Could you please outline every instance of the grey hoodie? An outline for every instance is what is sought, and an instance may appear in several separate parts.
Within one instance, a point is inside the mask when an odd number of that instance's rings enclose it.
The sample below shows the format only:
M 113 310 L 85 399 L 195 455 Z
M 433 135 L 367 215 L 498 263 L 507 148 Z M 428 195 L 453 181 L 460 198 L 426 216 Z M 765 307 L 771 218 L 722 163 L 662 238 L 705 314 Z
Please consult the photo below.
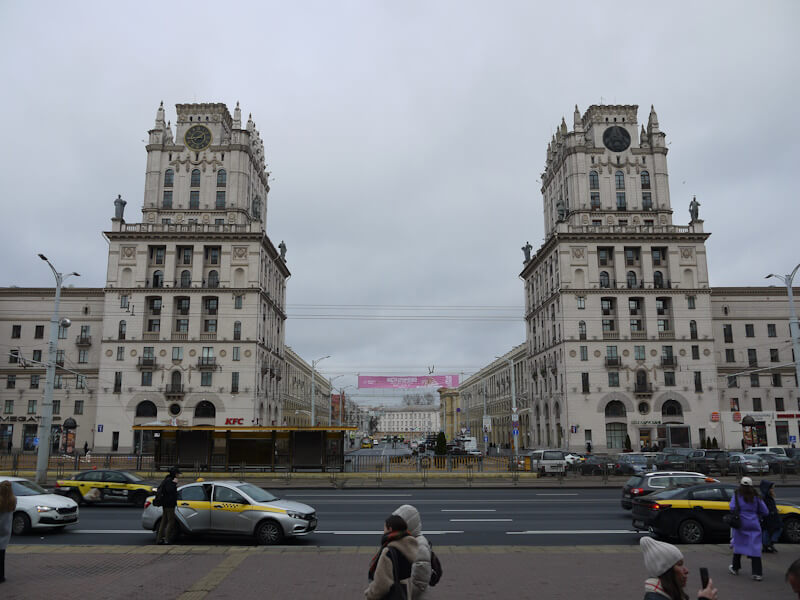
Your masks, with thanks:
M 431 546 L 427 539 L 422 535 L 421 518 L 417 509 L 411 505 L 402 505 L 392 513 L 403 518 L 407 522 L 409 535 L 414 537 L 418 543 L 418 548 L 416 557 L 412 564 L 412 570 L 409 589 L 409 600 L 425 600 L 431 597 L 429 584 L 431 577 Z

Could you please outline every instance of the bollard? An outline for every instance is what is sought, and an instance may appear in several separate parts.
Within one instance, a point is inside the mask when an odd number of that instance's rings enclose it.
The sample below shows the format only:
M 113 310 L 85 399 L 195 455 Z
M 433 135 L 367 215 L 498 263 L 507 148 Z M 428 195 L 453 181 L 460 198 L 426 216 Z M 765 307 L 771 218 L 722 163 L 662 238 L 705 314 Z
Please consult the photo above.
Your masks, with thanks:
M 787 479 L 787 472 L 786 465 L 782 464 L 780 464 L 780 480 L 782 483 L 786 483 Z
M 382 482 L 382 475 L 383 465 L 380 461 L 375 464 L 376 474 L 376 483 L 380 485 Z
M 473 473 L 473 464 L 470 462 L 467 466 L 467 478 L 468 486 L 471 487 L 474 478 Z
M 608 468 L 607 464 L 603 464 L 601 469 L 603 482 L 607 484 L 609 479 L 608 472 Z

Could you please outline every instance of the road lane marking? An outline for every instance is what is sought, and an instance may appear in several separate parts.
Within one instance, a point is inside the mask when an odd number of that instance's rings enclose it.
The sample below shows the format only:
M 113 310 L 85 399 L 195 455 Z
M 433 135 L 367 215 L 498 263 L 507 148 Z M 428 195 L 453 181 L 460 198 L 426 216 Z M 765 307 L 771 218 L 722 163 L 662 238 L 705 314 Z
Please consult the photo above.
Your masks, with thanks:
M 576 493 L 538 493 L 535 495 L 540 496 L 577 496 L 580 494 Z
M 326 497 L 335 497 L 344 499 L 347 498 L 351 499 L 355 498 L 366 497 L 391 498 L 404 497 L 412 497 L 412 494 L 360 494 L 356 495 L 354 494 L 350 495 L 342 494 L 286 494 L 285 497 L 301 497 L 305 498 Z
M 441 512 L 496 512 L 496 509 L 441 509 Z
M 500 518 L 502 519 L 450 519 L 450 522 L 513 522 L 513 519 L 506 519 Z
M 510 531 L 504 532 L 508 535 L 549 535 L 556 534 L 560 535 L 569 534 L 633 534 L 640 533 L 643 535 L 649 535 L 646 531 L 639 532 L 632 530 L 529 530 L 527 531 Z
M 67 529 L 64 533 L 85 534 L 142 534 L 153 535 L 154 532 L 150 530 L 136 529 L 138 530 L 83 530 L 81 529 L 77 530 Z
M 344 535 L 368 535 L 372 536 L 385 534 L 384 532 L 379 530 L 371 531 L 321 531 L 317 530 L 312 533 L 321 534 Z M 424 530 L 423 534 L 427 536 L 430 535 L 459 534 L 465 533 L 464 531 L 458 530 Z

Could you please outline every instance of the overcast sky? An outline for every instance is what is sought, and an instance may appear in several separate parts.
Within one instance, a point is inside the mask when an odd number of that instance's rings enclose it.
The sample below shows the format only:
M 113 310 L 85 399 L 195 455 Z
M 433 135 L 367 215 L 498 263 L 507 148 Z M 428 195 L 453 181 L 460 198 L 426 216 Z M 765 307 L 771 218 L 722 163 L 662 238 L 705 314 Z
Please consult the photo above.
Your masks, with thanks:
M 144 141 L 162 99 L 174 124 L 176 102 L 225 102 L 232 111 L 237 101 L 261 131 L 272 176 L 266 231 L 275 245 L 285 239 L 289 269 L 286 343 L 308 361 L 331 354 L 319 367 L 339 385 L 355 384 L 357 374 L 425 374 L 472 373 L 524 340 L 521 246 L 528 240 L 537 249 L 544 234 L 539 180 L 549 139 L 564 115 L 570 127 L 575 103 L 583 114 L 590 104 L 638 104 L 641 123 L 654 103 L 669 146 L 668 162 L 675 224 L 688 223 L 688 201 L 696 193 L 710 238 L 707 245 L 712 286 L 763 285 L 766 272 L 789 272 L 800 259 L 797 249 L 800 67 L 800 5 L 797 1 L 640 3 L 497 1 L 142 2 L 14 2 L 0 1 L 0 112 L 4 117 L 0 161 L 3 183 L 0 285 L 53 286 L 52 275 L 35 255 L 43 251 L 61 270 L 81 272 L 80 286 L 104 286 L 107 248 L 100 232 L 109 229 L 116 194 L 127 199 L 126 221 L 140 221 L 145 167 Z M 421 320 L 367 320 L 376 315 L 444 318 Z M 354 315 L 360 319 L 298 319 L 302 315 Z M 496 319 L 488 321 L 451 319 L 454 315 Z

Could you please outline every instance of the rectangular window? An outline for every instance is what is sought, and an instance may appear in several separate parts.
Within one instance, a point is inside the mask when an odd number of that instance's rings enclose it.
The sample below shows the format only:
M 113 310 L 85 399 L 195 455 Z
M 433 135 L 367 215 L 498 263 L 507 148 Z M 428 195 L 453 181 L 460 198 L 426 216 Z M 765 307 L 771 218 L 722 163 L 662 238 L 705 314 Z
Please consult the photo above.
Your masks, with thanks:
M 738 388 L 738 383 L 737 376 L 733 375 L 734 376 L 728 376 L 727 379 L 727 387 L 730 388 Z
M 119 432 L 116 431 L 112 433 L 112 446 L 111 450 L 115 452 L 118 451 L 119 447 Z
M 724 343 L 733 343 L 732 324 L 724 324 L 723 327 Z
M 234 309 L 242 309 L 243 303 L 243 295 L 236 295 L 234 298 Z
M 21 337 L 21 325 L 12 325 L 12 333 L 11 338 L 13 339 L 17 339 Z
M 115 372 L 114 375 L 114 390 L 113 388 L 114 393 L 121 393 L 122 389 L 122 372 Z
M 163 193 L 163 208 L 167 209 L 171 209 L 172 207 L 173 194 L 172 190 L 165 190 Z
M 191 190 L 190 192 L 189 209 L 199 209 L 199 190 Z
M 583 372 L 582 374 L 581 372 L 582 386 L 582 393 L 588 393 L 590 392 L 589 385 L 589 373 L 587 372 Z
M 37 410 L 37 400 L 35 399 L 29 399 L 28 401 L 27 414 L 36 414 Z
M 231 372 L 231 393 L 238 393 L 239 389 L 239 372 Z
M 670 320 L 668 319 L 658 319 L 657 321 L 658 331 L 661 332 L 670 332 L 671 330 L 670 324 Z
M 144 387 L 152 386 L 152 371 L 143 371 L 141 374 L 141 385 Z
M 675 386 L 675 373 L 671 371 L 665 371 L 664 374 L 664 385 L 670 387 Z
M 176 325 L 175 329 L 176 333 L 188 333 L 189 319 L 176 319 Z
M 618 357 L 618 353 L 617 346 L 606 346 L 607 352 L 606 356 L 610 358 L 616 358 Z
M 54 389 L 61 389 L 63 386 L 63 375 L 61 374 L 56 374 L 54 377 Z
M 643 345 L 635 345 L 634 348 L 634 356 L 635 360 L 645 360 L 645 346 Z
M 129 296 L 127 295 L 121 295 L 120 298 L 120 308 L 125 308 L 126 310 L 129 306 Z
M 692 345 L 691 347 L 691 351 L 692 359 L 695 360 L 699 360 L 700 358 L 700 350 L 698 345 Z
M 694 372 L 694 376 L 695 392 L 699 393 L 703 391 L 702 382 L 702 377 L 701 372 Z
M 78 363 L 83 364 L 88 363 L 88 350 L 84 349 L 80 349 L 79 351 L 78 358 Z
M 775 398 L 775 409 L 777 412 L 781 412 L 785 410 L 784 399 L 782 398 Z
M 240 347 L 233 347 L 232 350 L 232 360 L 235 361 L 239 361 L 240 359 Z
M 64 366 L 65 358 L 65 351 L 63 350 L 57 350 L 56 353 L 56 364 L 59 366 Z
M 214 220 L 214 224 L 217 226 L 223 226 L 225 223 L 225 219 L 223 218 L 218 218 Z
M 178 252 L 180 259 L 180 263 L 183 265 L 191 265 L 192 263 L 193 247 L 181 247 Z
M 777 337 L 776 326 L 775 324 L 767 324 L 767 327 L 768 337 Z
M 67 339 L 67 328 L 62 326 L 59 326 L 58 333 L 58 339 Z
M 20 355 L 20 351 L 17 349 L 13 349 L 9 351 L 9 363 L 12 364 L 17 364 L 19 363 Z
M 731 398 L 730 401 L 730 405 L 731 411 L 736 412 L 740 411 L 738 398 Z
M 38 389 L 40 384 L 40 375 L 31 375 L 30 382 L 30 388 L 33 389 Z
M 773 362 L 780 362 L 779 355 L 779 350 L 777 349 L 770 349 L 770 361 Z
M 590 203 L 591 209 L 595 210 L 599 210 L 601 206 L 600 200 L 600 196 L 599 192 L 590 192 Z
M 752 324 L 746 324 L 745 327 L 745 333 L 746 337 L 754 337 L 754 325 Z
M 9 389 L 15 389 L 16 387 L 16 375 L 9 374 L 7 377 L 7 384 L 6 388 Z
M 642 206 L 643 210 L 652 210 L 652 199 L 651 192 L 642 192 Z
M 160 319 L 148 319 L 148 322 L 147 331 L 152 333 L 153 332 L 160 332 Z
M 4 414 L 12 414 L 14 410 L 14 401 L 9 399 L 6 399 L 4 403 Z
M 44 335 L 44 326 L 42 325 L 36 325 L 35 328 L 35 333 L 34 338 L 37 339 L 43 339 Z
M 76 389 L 86 389 L 86 376 L 84 375 L 77 375 L 76 378 Z
M 788 421 L 775 421 L 776 431 L 776 440 L 778 445 L 783 445 L 785 446 L 789 444 L 789 434 Z
M 84 400 L 80 399 L 76 399 L 74 403 L 74 409 L 73 411 L 75 415 L 83 415 L 84 411 Z
M 60 407 L 61 401 L 58 399 L 54 399 L 52 403 L 52 412 L 55 416 L 60 414 Z
M 217 329 L 217 319 L 205 319 L 204 322 L 204 333 L 216 333 Z
M 181 347 L 173 347 L 172 350 L 172 360 L 177 361 L 179 361 L 183 359 L 183 348 Z
M 586 346 L 580 346 L 580 360 L 583 361 L 588 361 L 588 347 Z
M 224 209 L 225 207 L 225 191 L 218 190 L 216 193 L 216 209 Z
M 610 371 L 608 374 L 608 383 L 609 387 L 619 387 L 619 373 L 616 371 Z
M 755 349 L 747 349 L 748 360 L 749 366 L 757 366 L 758 362 L 757 357 L 757 350 Z
M 725 358 L 727 363 L 731 363 L 735 362 L 735 353 L 733 349 L 726 349 L 725 352 Z
M 124 360 L 124 348 L 123 346 L 119 346 L 117 347 L 116 356 L 116 361 L 120 361 Z
M 687 305 L 688 309 L 695 309 L 696 307 L 696 297 L 692 295 L 687 297 Z
M 626 210 L 626 205 L 625 192 L 621 192 L 617 191 L 616 194 L 616 198 L 617 210 Z
M 753 403 L 753 410 L 757 412 L 763 411 L 762 410 L 762 405 L 761 398 L 755 398 L 755 397 L 752 399 Z
M 577 308 L 583 310 L 581 309 L 585 309 L 585 297 L 583 296 L 577 296 L 576 298 L 577 304 Z
M 32 354 L 33 360 L 34 361 L 38 363 L 40 363 L 42 359 L 42 351 L 40 350 L 33 350 Z
M 772 375 L 772 383 L 773 387 L 782 387 L 782 379 L 781 374 L 775 373 L 773 374 Z
M 218 265 L 220 257 L 220 248 L 216 246 L 209 246 L 205 248 L 205 260 L 207 264 L 214 265 Z
M 758 374 L 756 373 L 752 373 L 754 374 L 750 374 L 750 386 L 753 387 L 760 387 L 760 379 Z
M 212 372 L 208 371 L 203 371 L 201 374 L 201 386 L 203 386 L 207 387 L 212 385 Z
M 154 347 L 143 347 L 142 352 L 142 358 L 150 359 L 154 359 L 155 357 Z

